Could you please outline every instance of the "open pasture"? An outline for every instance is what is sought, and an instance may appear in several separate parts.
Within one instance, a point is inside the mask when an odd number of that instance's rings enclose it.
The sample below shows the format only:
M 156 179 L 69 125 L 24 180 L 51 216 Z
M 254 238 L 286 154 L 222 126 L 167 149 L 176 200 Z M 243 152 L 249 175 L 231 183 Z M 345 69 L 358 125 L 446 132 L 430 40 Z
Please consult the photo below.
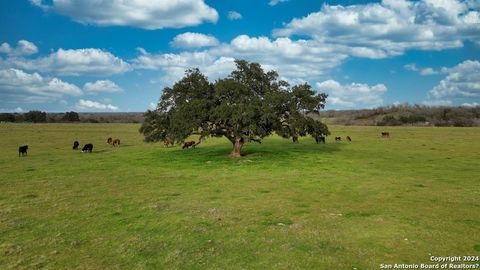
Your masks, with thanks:
M 325 144 L 315 144 L 311 137 L 301 138 L 299 145 L 277 137 L 266 138 L 262 144 L 248 143 L 243 150 L 246 156 L 236 159 L 229 158 L 232 144 L 223 138 L 208 139 L 194 149 L 164 148 L 162 143 L 145 144 L 136 124 L 0 124 L 0 269 L 68 268 L 91 269 L 149 269 L 156 268 L 207 269 L 379 269 L 380 263 L 428 263 L 430 256 L 480 255 L 480 128 L 354 127 L 330 126 L 332 133 Z M 74 140 L 79 140 L 80 148 L 86 143 L 94 143 L 93 153 L 89 154 L 71 150 Z M 121 138 L 122 146 L 114 148 L 106 143 L 108 137 Z M 18 158 L 18 145 L 29 144 L 28 156 Z M 390 138 L 381 138 L 381 131 L 390 131 Z M 335 136 L 342 136 L 342 142 L 334 142 Z M 348 134 L 352 139 L 351 144 L 345 140 Z

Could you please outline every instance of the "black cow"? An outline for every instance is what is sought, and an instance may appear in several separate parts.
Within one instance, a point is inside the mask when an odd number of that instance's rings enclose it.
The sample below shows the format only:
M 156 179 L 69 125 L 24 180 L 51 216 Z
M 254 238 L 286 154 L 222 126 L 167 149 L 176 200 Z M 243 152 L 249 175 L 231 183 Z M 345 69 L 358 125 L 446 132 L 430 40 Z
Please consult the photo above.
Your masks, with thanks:
M 78 150 L 79 144 L 79 142 L 78 141 L 74 141 L 73 146 L 73 150 Z
M 351 142 L 352 140 L 350 136 L 346 136 L 347 141 Z
M 335 141 L 341 141 L 341 137 L 335 137 Z
M 317 136 L 316 135 L 315 140 L 317 144 L 321 142 L 325 144 L 325 136 Z
M 93 150 L 93 144 L 85 144 L 83 148 L 82 147 L 82 152 L 87 152 L 91 153 Z
M 389 138 L 389 132 L 381 132 L 382 137 L 387 138 Z
M 19 157 L 22 156 L 23 156 L 27 155 L 28 145 L 23 145 L 25 146 L 20 146 L 19 149 Z

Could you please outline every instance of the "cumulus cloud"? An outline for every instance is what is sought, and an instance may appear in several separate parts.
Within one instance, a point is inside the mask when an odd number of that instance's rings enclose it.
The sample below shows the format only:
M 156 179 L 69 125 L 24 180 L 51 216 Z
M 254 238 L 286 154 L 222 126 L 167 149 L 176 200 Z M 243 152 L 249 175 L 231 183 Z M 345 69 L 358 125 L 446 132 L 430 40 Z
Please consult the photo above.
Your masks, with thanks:
M 404 65 L 404 67 L 406 70 L 413 71 L 418 71 L 418 69 L 416 65 L 417 64 L 411 63 L 413 64 L 408 64 Z
M 267 37 L 251 37 L 244 35 L 240 35 L 227 44 L 222 44 L 207 50 L 196 52 L 184 52 L 177 54 L 143 54 L 132 60 L 132 66 L 137 69 L 163 70 L 166 74 L 164 78 L 164 82 L 171 83 L 179 79 L 183 76 L 185 70 L 194 67 L 198 67 L 211 79 L 226 75 L 234 69 L 234 59 L 244 59 L 261 63 L 266 70 L 276 70 L 287 79 L 296 80 L 300 79 L 304 80 L 314 79 L 340 64 L 347 56 L 331 47 L 322 47 L 318 45 L 316 41 L 310 41 L 300 40 L 294 41 L 288 38 L 280 38 L 272 40 Z
M 229 11 L 227 16 L 229 20 L 239 20 L 243 18 L 243 16 L 239 13 L 235 11 Z
M 107 104 L 89 100 L 80 99 L 76 104 L 75 106 L 78 110 L 89 111 L 118 111 L 119 109 L 120 108 L 111 104 Z
M 57 78 L 44 77 L 37 73 L 30 74 L 20 70 L 11 68 L 9 69 L 0 69 L 0 96 L 4 100 L 19 102 L 47 102 L 58 99 L 66 95 L 76 96 L 82 95 L 82 91 L 77 86 L 63 81 Z
M 35 70 L 43 72 L 49 72 L 61 75 L 71 75 L 75 76 L 84 75 L 89 75 L 100 76 L 124 73 L 130 70 L 130 65 L 121 59 L 106 51 L 94 48 L 89 48 L 85 49 L 67 50 L 61 49 L 47 56 L 34 59 L 16 58 L 7 59 L 3 65 L 6 65 L 28 70 Z
M 441 73 L 445 73 L 447 72 L 447 68 L 444 67 L 440 68 L 442 69 L 436 70 L 430 67 L 422 68 L 417 67 L 416 64 L 408 64 L 404 65 L 404 67 L 406 70 L 418 72 L 420 75 L 425 76 L 436 75 Z
M 331 46 L 341 46 L 348 50 L 349 55 L 372 58 L 381 58 L 403 54 L 405 50 L 411 49 L 430 50 L 439 50 L 449 48 L 457 48 L 463 46 L 463 41 L 468 40 L 479 43 L 480 39 L 480 12 L 471 9 L 470 1 L 446 0 L 441 1 L 429 0 L 412 1 L 402 0 L 384 0 L 380 3 L 374 3 L 345 6 L 337 6 L 323 5 L 320 11 L 312 13 L 305 17 L 293 19 L 282 28 L 274 30 L 274 36 L 308 36 L 312 39 L 322 42 Z
M 165 84 L 170 85 L 181 78 L 185 74 L 185 70 L 192 68 L 198 68 L 207 76 L 212 80 L 225 76 L 234 69 L 234 58 L 228 57 L 218 57 L 210 51 L 203 51 L 201 52 L 184 52 L 177 54 L 152 54 L 148 53 L 139 56 L 132 61 L 133 67 L 137 69 L 155 70 L 159 70 L 163 71 L 163 74 L 159 81 Z
M 83 88 L 86 92 L 95 93 L 111 93 L 123 91 L 122 90 L 118 85 L 113 82 L 109 80 L 98 80 L 94 82 L 86 82 Z
M 268 3 L 270 6 L 274 6 L 282 2 L 286 2 L 289 0 L 270 0 L 270 2 Z
M 467 107 L 475 107 L 480 106 L 480 103 L 476 102 L 472 102 L 474 103 L 464 103 L 460 106 Z
M 429 68 L 424 68 L 420 70 L 420 74 L 424 76 L 434 75 L 439 74 L 439 71 L 437 71 L 432 68 L 428 67 Z
M 150 30 L 168 28 L 179 28 L 198 25 L 204 22 L 211 22 L 215 23 L 218 19 L 218 14 L 216 10 L 205 3 L 204 0 L 156 0 L 114 1 L 82 0 L 53 0 L 50 5 L 41 0 L 31 0 L 32 4 L 41 8 L 46 11 L 50 11 L 70 17 L 75 21 L 80 23 L 97 25 L 102 26 L 128 26 L 146 29 Z
M 176 36 L 170 44 L 174 47 L 179 48 L 196 48 L 205 47 L 216 46 L 220 43 L 219 42 L 214 36 L 198 33 L 186 32 L 187 33 L 180 34 Z
M 387 91 L 387 87 L 383 84 L 377 84 L 370 87 L 368 84 L 356 83 L 347 84 L 343 85 L 334 80 L 329 80 L 315 84 L 318 90 L 318 91 L 327 93 L 329 95 L 327 99 L 327 104 L 330 103 L 334 105 L 347 108 L 360 107 L 373 107 L 381 105 L 383 102 L 382 95 Z
M 480 75 L 480 62 L 478 61 L 467 60 L 454 67 L 447 70 L 448 74 L 444 79 L 440 81 L 438 85 L 429 91 L 429 97 L 431 100 L 454 99 L 473 99 L 473 101 L 480 101 Z
M 19 40 L 16 47 L 14 48 L 9 45 L 11 44 L 5 43 L 7 42 L 1 44 L 0 47 L 0 53 L 3 53 L 13 57 L 20 56 L 25 56 L 34 54 L 38 52 L 38 50 L 37 46 L 33 43 L 29 41 L 25 40 Z

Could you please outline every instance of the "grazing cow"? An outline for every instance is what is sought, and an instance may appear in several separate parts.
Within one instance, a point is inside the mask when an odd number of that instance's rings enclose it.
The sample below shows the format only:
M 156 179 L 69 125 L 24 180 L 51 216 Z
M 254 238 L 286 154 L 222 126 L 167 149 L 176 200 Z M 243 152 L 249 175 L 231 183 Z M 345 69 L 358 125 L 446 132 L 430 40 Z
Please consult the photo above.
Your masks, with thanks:
M 93 144 L 89 143 L 91 144 L 85 144 L 83 148 L 82 147 L 82 152 L 87 152 L 91 153 L 93 150 Z
M 352 142 L 352 140 L 350 136 L 346 136 L 347 141 Z
M 23 145 L 25 146 L 20 146 L 19 149 L 19 157 L 22 156 L 23 156 L 27 155 L 28 145 Z
M 389 138 L 389 132 L 381 132 L 382 137 L 387 138 Z
M 79 142 L 78 141 L 74 141 L 73 146 L 73 150 L 78 150 Z
M 315 140 L 317 144 L 321 142 L 325 144 L 325 136 L 317 136 L 316 135 Z
M 338 141 L 336 142 L 341 141 L 341 137 L 335 137 L 335 141 Z
M 116 147 L 119 146 L 120 146 L 120 140 L 118 139 L 114 139 L 112 142 L 112 146 Z
M 107 140 L 107 144 L 110 144 L 111 145 L 113 140 L 112 139 L 110 136 Z
M 191 141 L 189 142 L 185 142 L 182 148 L 183 149 L 193 147 L 191 148 L 195 148 L 196 144 L 195 145 L 195 141 Z

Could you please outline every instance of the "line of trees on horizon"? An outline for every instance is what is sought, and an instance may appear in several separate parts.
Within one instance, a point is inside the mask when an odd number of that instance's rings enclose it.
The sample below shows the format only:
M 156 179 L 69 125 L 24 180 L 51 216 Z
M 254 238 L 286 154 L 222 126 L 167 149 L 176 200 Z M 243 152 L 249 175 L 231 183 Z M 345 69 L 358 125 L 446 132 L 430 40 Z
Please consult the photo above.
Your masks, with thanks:
M 480 126 L 480 106 L 469 107 L 463 106 L 430 106 L 414 104 L 402 104 L 398 105 L 385 106 L 371 109 L 343 110 L 328 110 L 312 114 L 312 118 L 324 119 L 327 123 L 343 125 L 395 126 L 409 125 L 418 126 L 455 126 L 459 127 Z M 143 123 L 145 118 L 142 112 L 135 113 L 125 112 L 115 112 L 111 113 L 107 112 L 97 113 L 93 112 L 89 113 L 82 112 L 78 113 L 73 111 L 64 113 L 60 112 L 51 113 L 35 110 L 23 113 L 0 113 L 0 122 L 27 123 Z
M 386 106 L 371 109 L 349 110 L 338 111 L 332 110 L 323 111 L 317 116 L 325 120 L 329 123 L 344 125 L 388 126 L 400 126 L 404 125 L 423 126 L 450 126 L 463 127 L 480 126 L 480 106 L 466 107 L 468 106 L 431 106 L 405 103 L 405 104 Z

